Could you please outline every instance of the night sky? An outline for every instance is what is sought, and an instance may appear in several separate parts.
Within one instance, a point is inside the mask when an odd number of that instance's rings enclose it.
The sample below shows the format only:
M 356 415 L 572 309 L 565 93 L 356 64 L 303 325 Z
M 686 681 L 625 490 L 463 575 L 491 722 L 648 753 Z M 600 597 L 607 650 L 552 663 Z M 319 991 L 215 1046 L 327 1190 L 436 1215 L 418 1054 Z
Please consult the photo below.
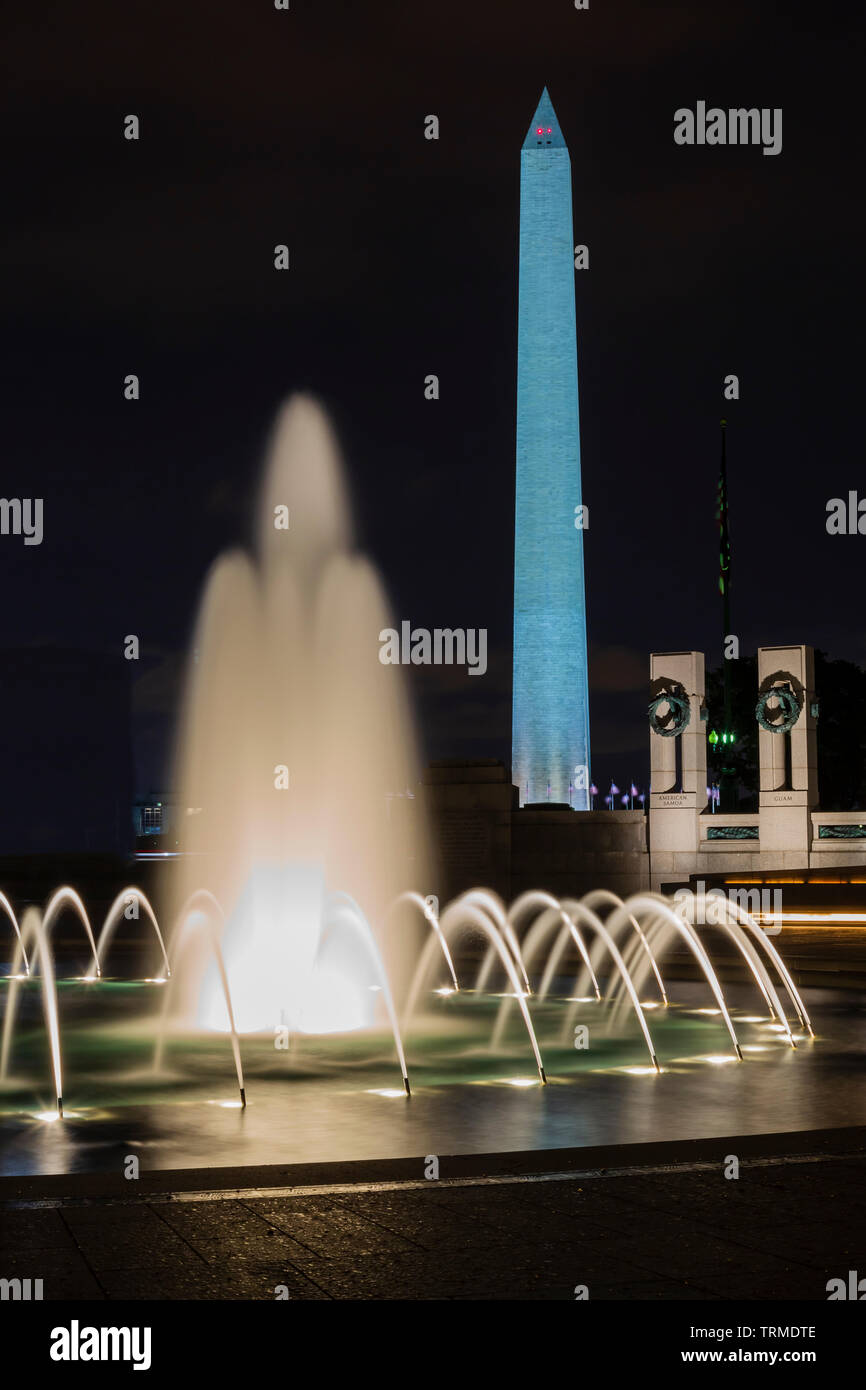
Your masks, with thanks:
M 132 674 L 135 783 L 141 793 L 164 784 L 184 653 L 207 566 L 225 546 L 246 541 L 264 442 L 277 404 L 298 387 L 316 392 L 332 413 L 347 457 L 361 545 L 380 565 L 398 622 L 489 629 L 490 668 L 483 680 L 450 668 L 419 668 L 412 676 L 425 755 L 509 757 L 519 152 L 542 88 L 546 83 L 571 153 L 576 241 L 590 246 L 590 270 L 576 274 L 582 451 L 595 781 L 646 781 L 648 652 L 696 647 L 720 661 L 716 494 L 720 417 L 727 417 L 735 628 L 744 648 L 801 640 L 858 663 L 866 659 L 861 599 L 865 537 L 826 535 L 826 501 L 858 487 L 866 494 L 859 418 L 862 149 L 856 11 L 810 4 L 647 4 L 645 0 L 596 0 L 582 13 L 568 0 L 418 4 L 293 0 L 287 14 L 267 0 L 132 0 L 13 8 L 0 27 L 2 90 L 4 369 L 2 496 L 44 498 L 45 536 L 41 547 L 0 535 L 3 648 L 64 646 L 121 658 L 124 635 L 139 634 L 143 656 Z M 674 110 L 704 100 L 712 106 L 783 107 L 783 152 L 770 158 L 757 147 L 680 148 L 673 142 Z M 723 401 L 725 374 L 739 374 L 741 401 Z M 274 244 L 289 244 L 291 270 L 273 270 Z M 142 400 L 124 401 L 123 378 L 140 375 Z M 122 138 L 126 113 L 142 120 L 137 144 Z M 440 376 L 441 400 L 424 401 L 426 374 Z M 441 120 L 439 142 L 424 140 L 425 115 Z

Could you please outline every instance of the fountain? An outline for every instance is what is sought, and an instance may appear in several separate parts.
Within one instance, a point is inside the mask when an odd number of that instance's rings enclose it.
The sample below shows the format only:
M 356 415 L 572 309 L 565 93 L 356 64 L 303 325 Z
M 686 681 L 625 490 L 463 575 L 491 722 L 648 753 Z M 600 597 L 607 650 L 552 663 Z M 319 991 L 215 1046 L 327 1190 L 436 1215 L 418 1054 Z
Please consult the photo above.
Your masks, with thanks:
M 36 1093 L 37 1114 L 46 1113 L 36 1077 L 47 1056 L 58 1115 L 63 1113 L 64 1072 L 79 1118 L 136 1105 L 167 1154 L 184 1105 L 213 1104 L 228 1078 L 230 1051 L 240 1100 L 216 1102 L 243 1111 L 243 1133 L 203 1127 L 220 1151 L 258 1157 L 277 1141 L 303 1153 L 309 1116 L 314 1156 L 324 1156 L 348 1110 L 356 1146 L 430 1147 L 427 1128 L 398 1131 L 357 1110 L 359 1096 L 384 1098 L 474 1092 L 469 1114 L 461 1098 L 443 1123 L 456 1142 L 501 1145 L 501 1108 L 492 1113 L 478 1086 L 545 1087 L 546 1143 L 574 1142 L 574 1125 L 587 1125 L 580 1087 L 647 1074 L 682 1085 L 692 1064 L 779 1058 L 814 1037 L 807 1009 L 776 947 L 742 908 L 729 903 L 707 932 L 704 899 L 639 892 L 623 901 L 606 889 L 562 901 L 542 891 L 524 894 L 509 906 L 481 886 L 436 910 L 425 893 L 433 882 L 409 710 L 400 667 L 379 662 L 379 633 L 392 625 L 380 580 L 370 562 L 354 551 L 337 446 L 325 415 L 311 399 L 298 396 L 279 413 L 271 440 L 260 499 L 254 554 L 236 551 L 218 558 L 207 579 L 191 649 L 176 755 L 181 853 L 166 865 L 156 908 L 135 885 L 118 891 L 96 936 L 82 894 L 66 884 L 18 920 L 12 900 L 0 893 L 12 948 L 0 1048 L 0 1094 L 20 1116 L 22 1095 Z M 121 925 L 143 918 L 155 965 L 125 984 L 117 974 Z M 70 978 L 56 970 L 53 933 L 61 916 L 74 920 L 88 952 L 86 974 Z M 747 970 L 749 1014 L 733 1004 L 711 956 L 718 940 L 729 943 Z M 685 948 L 699 975 L 688 999 L 674 999 L 666 962 L 675 947 Z M 511 1116 L 512 1147 L 540 1142 L 523 1112 Z M 631 1135 L 618 1096 L 606 1091 L 607 1125 Z M 596 1049 L 584 1057 L 573 1038 L 591 1025 Z M 634 1121 L 642 1135 L 659 1122 L 637 1108 Z M 40 999 L 47 1052 L 37 1041 L 35 999 Z M 250 1131 L 257 1103 L 263 1106 L 263 1129 Z M 635 1044 L 648 1054 L 650 1066 L 635 1066 Z
M 173 886 L 173 916 L 192 893 L 206 887 L 221 905 L 226 917 L 223 947 L 240 1032 L 272 1031 L 277 1025 L 310 1032 L 353 1028 L 374 1022 L 381 973 L 368 923 L 381 922 L 394 898 L 428 879 L 420 806 L 396 799 L 418 783 L 414 744 L 400 669 L 380 664 L 378 633 L 390 623 L 382 586 L 370 562 L 354 554 L 337 447 L 323 412 L 309 398 L 296 397 L 281 411 L 273 433 L 259 507 L 256 556 L 233 553 L 218 559 L 207 581 L 193 644 L 177 763 L 183 856 Z M 224 1005 L 213 968 L 201 954 L 176 991 L 177 1016 L 208 1026 L 225 1025 Z M 356 906 L 341 909 L 325 934 L 328 894 L 347 891 Z M 395 932 L 387 967 L 396 984 L 401 971 Z
M 656 1073 L 661 1069 L 639 993 L 652 973 L 665 1008 L 670 1003 L 659 968 L 665 952 L 678 936 L 686 942 L 700 966 L 717 1008 L 739 1062 L 743 1055 L 719 979 L 693 924 L 705 911 L 705 897 L 680 894 L 676 906 L 660 894 L 636 894 L 623 902 L 614 893 L 596 891 L 579 900 L 558 900 L 541 891 L 522 895 L 508 911 L 494 893 L 473 889 L 447 906 L 440 921 L 432 918 L 428 904 L 415 892 L 397 898 L 391 908 L 405 901 L 416 907 L 433 928 L 418 956 L 404 1005 L 404 1027 L 417 1022 L 420 1000 L 436 963 L 446 964 L 452 984 L 435 993 L 459 993 L 461 988 L 448 942 L 462 933 L 475 932 L 487 943 L 471 993 L 482 998 L 497 964 L 509 988 L 501 998 L 491 1036 L 492 1050 L 501 1046 L 512 1006 L 518 1006 L 542 1085 L 547 1079 L 527 999 L 546 1000 L 568 944 L 575 945 L 580 967 L 564 1014 L 562 1033 L 567 1039 L 578 1003 L 588 1001 L 580 992 L 592 981 L 596 1003 L 608 1003 L 607 1030 L 616 1033 L 624 1006 L 633 1009 Z M 171 964 L 154 910 L 143 893 L 130 887 L 111 904 L 94 950 L 93 973 L 82 978 L 90 984 L 103 977 L 103 963 L 120 908 L 134 898 L 144 906 L 162 952 L 166 974 L 147 980 L 161 985 L 184 978 L 208 989 L 201 959 L 216 970 L 222 1012 L 216 1030 L 227 1027 L 231 1040 L 242 1104 L 246 1104 L 234 989 L 225 958 L 226 916 L 209 889 L 197 889 L 179 911 Z M 0 1049 L 0 1081 L 7 1080 L 20 986 L 32 976 L 30 968 L 20 971 L 28 943 L 33 943 L 60 1102 L 61 1051 L 54 963 L 48 930 L 64 900 L 90 925 L 77 892 L 65 886 L 53 895 L 44 915 L 28 907 L 16 940 Z M 742 908 L 725 900 L 717 922 L 744 956 L 771 1022 L 793 1049 L 797 1042 L 773 981 L 749 937 L 756 937 L 786 992 L 800 1028 L 815 1037 L 806 1007 L 775 946 Z M 333 893 L 324 904 L 318 949 L 311 963 L 310 980 L 331 937 L 342 931 L 362 944 L 362 959 L 375 970 L 376 986 L 393 1036 L 406 1094 L 410 1094 L 407 1065 L 388 972 L 374 934 L 362 912 L 347 893 Z M 168 1029 L 169 996 L 165 991 L 161 1025 L 156 1029 L 155 1072 L 160 1073 Z M 557 933 L 534 996 L 529 975 L 545 941 Z M 338 998 L 330 1033 L 346 1029 L 343 998 Z M 611 973 L 607 997 L 602 995 L 598 981 L 605 956 Z M 536 916 L 521 944 L 515 925 L 532 917 Z M 583 934 L 589 929 L 597 940 L 597 949 L 588 951 Z M 357 1017 L 354 1027 L 372 1026 L 369 1020 Z M 608 908 L 606 922 L 598 909 Z M 198 948 L 190 960 L 190 943 Z

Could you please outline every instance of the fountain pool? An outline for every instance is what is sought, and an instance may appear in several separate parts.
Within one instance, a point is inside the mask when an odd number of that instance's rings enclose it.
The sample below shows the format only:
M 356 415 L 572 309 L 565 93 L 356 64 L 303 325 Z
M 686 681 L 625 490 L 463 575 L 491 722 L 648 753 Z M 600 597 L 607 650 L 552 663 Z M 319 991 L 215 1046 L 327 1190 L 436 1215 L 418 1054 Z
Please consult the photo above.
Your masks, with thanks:
M 774 942 L 735 904 L 713 922 L 705 900 L 640 893 L 623 902 L 602 888 L 577 900 L 533 891 L 509 905 L 480 887 L 437 910 L 434 854 L 421 803 L 414 734 L 401 668 L 380 662 L 381 633 L 394 626 L 379 575 L 354 545 L 339 452 L 326 416 L 312 400 L 299 396 L 278 413 L 263 476 L 255 547 L 221 556 L 208 575 L 193 638 L 177 744 L 175 784 L 181 813 L 179 852 L 152 902 L 135 886 L 120 887 L 97 932 L 82 894 L 65 884 L 19 916 L 9 896 L 0 892 L 0 925 L 12 950 L 0 990 L 0 1170 L 6 1174 L 116 1168 L 133 1152 L 148 1167 L 211 1166 L 551 1147 L 855 1123 L 863 1119 L 861 1000 L 822 1001 L 816 1028 Z M 733 957 L 746 983 L 723 986 L 714 963 L 720 946 Z M 671 948 L 686 951 L 700 983 L 668 978 Z

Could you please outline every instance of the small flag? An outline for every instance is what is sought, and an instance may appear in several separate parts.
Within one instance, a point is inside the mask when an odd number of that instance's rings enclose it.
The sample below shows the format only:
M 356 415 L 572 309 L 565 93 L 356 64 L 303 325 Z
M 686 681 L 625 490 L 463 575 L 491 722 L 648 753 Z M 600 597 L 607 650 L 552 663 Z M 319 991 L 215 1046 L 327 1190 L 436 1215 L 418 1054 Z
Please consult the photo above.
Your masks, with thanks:
M 720 593 L 724 595 L 729 592 L 730 583 L 731 551 L 728 520 L 728 505 L 725 422 L 722 421 L 722 445 L 716 516 L 719 526 L 720 566 L 719 587 Z

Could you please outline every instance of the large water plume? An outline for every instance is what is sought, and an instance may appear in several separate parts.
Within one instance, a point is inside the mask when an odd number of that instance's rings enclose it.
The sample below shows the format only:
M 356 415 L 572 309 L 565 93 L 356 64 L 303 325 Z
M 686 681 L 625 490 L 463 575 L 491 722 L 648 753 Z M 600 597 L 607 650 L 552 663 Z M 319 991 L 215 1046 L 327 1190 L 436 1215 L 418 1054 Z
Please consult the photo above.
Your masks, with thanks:
M 388 906 L 399 892 L 427 881 L 422 819 L 412 731 L 400 668 L 379 663 L 379 632 L 391 624 L 380 578 L 369 560 L 355 553 L 339 451 L 325 414 L 311 398 L 296 395 L 279 413 L 271 439 L 260 496 L 255 555 L 234 551 L 217 559 L 205 584 L 187 681 L 176 771 L 183 857 L 171 866 L 174 915 L 195 891 L 205 888 L 220 902 L 226 918 L 223 946 L 239 1031 L 268 1030 L 280 1025 L 312 1031 L 361 1026 L 375 1019 L 376 973 L 356 933 L 334 931 L 322 942 L 328 894 L 349 893 L 373 927 L 385 921 Z M 225 1026 L 225 1007 L 215 970 L 201 953 L 199 969 L 185 970 L 179 1012 L 207 1026 Z M 403 966 L 391 942 L 387 964 L 392 979 L 400 980 Z

